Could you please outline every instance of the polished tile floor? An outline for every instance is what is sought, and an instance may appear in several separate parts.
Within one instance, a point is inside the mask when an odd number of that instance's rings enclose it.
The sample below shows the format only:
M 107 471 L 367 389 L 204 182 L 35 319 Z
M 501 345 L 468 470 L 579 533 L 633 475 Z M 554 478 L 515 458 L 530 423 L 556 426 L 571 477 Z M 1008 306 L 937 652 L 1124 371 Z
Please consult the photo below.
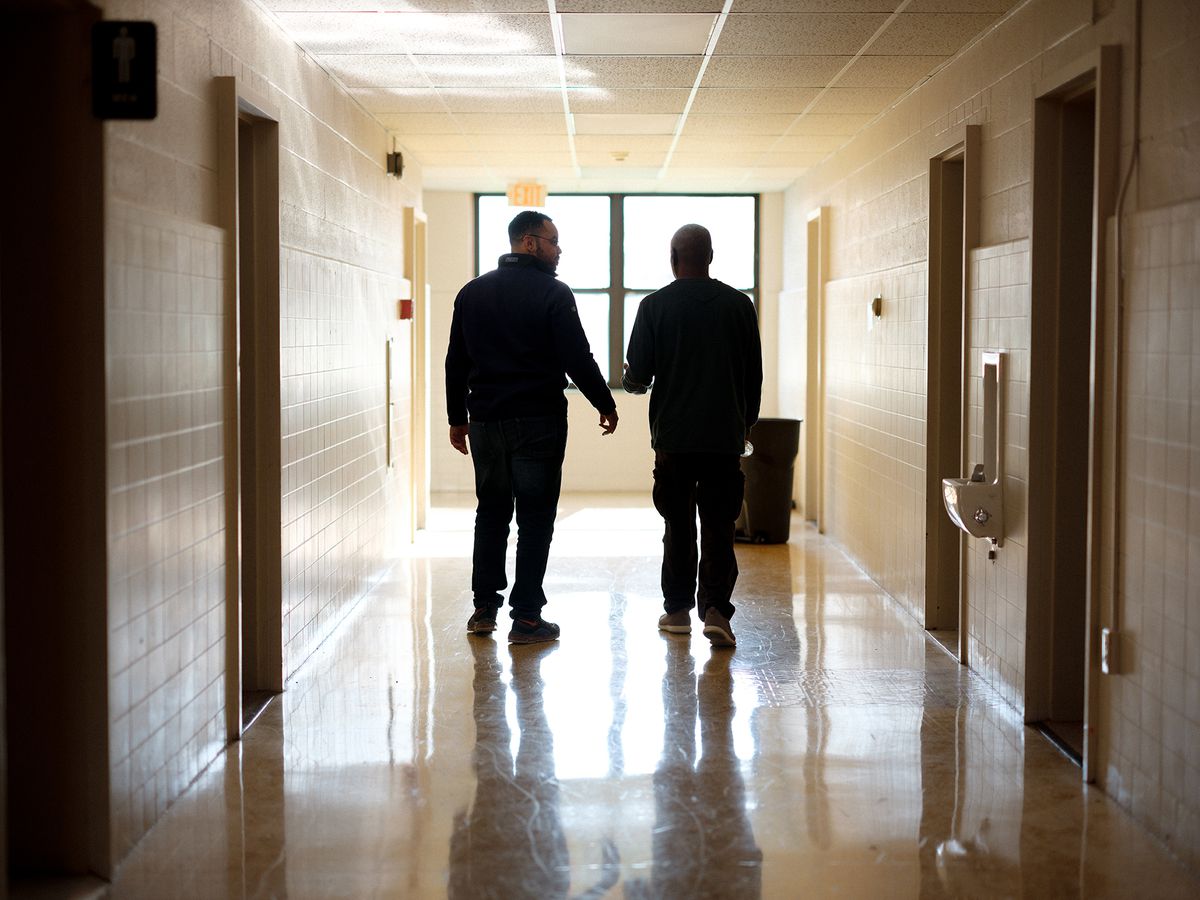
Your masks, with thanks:
M 736 651 L 713 651 L 698 630 L 688 639 L 657 632 L 659 520 L 642 498 L 580 496 L 564 501 L 547 581 L 548 617 L 562 624 L 562 641 L 539 647 L 511 647 L 500 638 L 468 637 L 470 510 L 438 508 L 414 550 L 303 667 L 247 734 L 201 777 L 121 867 L 114 897 L 665 898 L 1200 896 L 1200 887 L 1104 795 L 1081 785 L 1078 770 L 908 618 L 830 542 L 797 523 L 786 546 L 740 546 Z

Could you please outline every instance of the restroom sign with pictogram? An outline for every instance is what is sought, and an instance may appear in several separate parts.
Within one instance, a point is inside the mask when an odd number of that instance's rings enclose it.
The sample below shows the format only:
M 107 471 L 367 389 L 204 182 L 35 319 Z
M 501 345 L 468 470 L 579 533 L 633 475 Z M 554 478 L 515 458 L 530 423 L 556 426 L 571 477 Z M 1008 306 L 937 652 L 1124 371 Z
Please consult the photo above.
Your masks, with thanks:
M 157 112 L 157 28 L 152 21 L 101 21 L 92 27 L 93 114 L 99 119 L 155 119 Z

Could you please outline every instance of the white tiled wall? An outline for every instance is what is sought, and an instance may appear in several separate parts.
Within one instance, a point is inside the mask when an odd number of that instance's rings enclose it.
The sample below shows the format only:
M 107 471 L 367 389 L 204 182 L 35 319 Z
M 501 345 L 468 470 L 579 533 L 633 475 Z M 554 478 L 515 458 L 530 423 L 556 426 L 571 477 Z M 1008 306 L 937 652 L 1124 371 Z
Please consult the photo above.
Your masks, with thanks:
M 925 513 L 924 509 L 926 325 L 926 274 L 924 266 L 909 265 L 866 276 L 829 281 L 826 286 L 827 386 L 825 417 L 827 487 L 825 495 L 826 531 L 851 547 L 860 548 L 859 557 L 866 570 L 916 617 L 923 616 L 924 565 L 913 565 L 924 558 Z M 876 320 L 869 313 L 870 300 L 882 296 L 882 315 Z
M 159 115 L 156 120 L 105 125 L 110 271 L 108 280 L 110 399 L 111 710 L 115 857 L 118 861 L 219 750 L 224 741 L 225 653 L 225 509 L 221 390 L 223 267 L 215 76 L 227 76 L 279 111 L 283 469 L 284 674 L 293 672 L 379 574 L 407 538 L 410 332 L 395 316 L 404 268 L 403 206 L 420 204 L 420 166 L 409 165 L 403 181 L 388 177 L 383 167 L 393 139 L 285 36 L 262 8 L 249 0 L 103 0 L 105 18 L 152 19 L 158 28 Z M 392 468 L 386 459 L 385 350 L 387 337 L 395 337 L 396 409 Z
M 1025 671 L 1027 529 L 1030 306 L 1030 257 L 1028 241 L 1017 241 L 975 251 L 971 259 L 968 290 L 970 361 L 968 389 L 968 470 L 982 460 L 982 352 L 992 350 L 1005 351 L 1003 393 L 1004 487 L 1006 537 L 994 560 L 988 560 L 988 541 L 968 539 L 966 624 L 968 661 L 1016 708 L 1023 707 Z
M 225 577 L 222 391 L 223 256 L 226 251 L 222 230 L 111 202 L 107 229 L 108 329 L 109 591 L 110 741 L 114 844 L 119 859 L 209 762 L 224 742 Z
M 1200 856 L 1200 541 L 1200 287 L 1200 203 L 1191 202 L 1130 217 L 1126 220 L 1128 280 L 1126 304 L 1124 418 L 1119 603 L 1122 676 L 1102 679 L 1101 782 L 1172 847 L 1194 863 Z
M 372 585 L 399 550 L 400 529 L 390 526 L 389 517 L 403 521 L 408 509 L 408 496 L 389 498 L 385 492 L 392 472 L 408 473 L 408 439 L 399 441 L 390 472 L 386 461 L 386 338 L 400 288 L 398 278 L 290 249 L 283 256 L 284 279 L 281 310 L 282 488 L 285 671 L 293 672 L 359 597 Z M 409 407 L 409 341 L 396 339 L 393 362 L 403 394 L 394 398 L 397 407 Z M 398 508 L 388 509 L 390 498 Z
M 1200 7 L 1186 0 L 1143 3 L 1143 104 L 1135 114 L 1130 66 L 1134 32 L 1134 0 L 1097 4 L 1081 0 L 1030 0 L 955 61 L 888 111 L 844 148 L 798 181 L 787 193 L 784 290 L 804 295 L 807 213 L 820 206 L 829 209 L 827 457 L 830 463 L 826 491 L 829 532 L 907 609 L 919 610 L 923 494 L 912 434 L 924 434 L 924 412 L 906 393 L 921 391 L 927 367 L 916 319 L 903 305 L 910 296 L 920 308 L 924 286 L 907 291 L 903 278 L 925 269 L 927 252 L 928 160 L 945 152 L 962 122 L 981 125 L 979 249 L 972 253 L 968 300 L 971 349 L 968 433 L 974 458 L 980 453 L 980 350 L 1008 349 L 1005 503 L 1010 535 L 993 563 L 981 542 L 970 542 L 966 628 L 970 662 L 1013 704 L 1023 709 L 1027 643 L 1027 499 L 1030 378 L 1030 240 L 1032 213 L 1032 120 L 1038 84 L 1107 45 L 1120 44 L 1124 69 L 1121 88 L 1122 166 L 1128 162 L 1134 115 L 1141 124 L 1140 160 L 1127 197 L 1130 273 L 1121 444 L 1125 462 L 1117 497 L 1121 534 L 1122 675 L 1101 679 L 1100 783 L 1193 865 L 1200 865 L 1200 627 L 1200 504 L 1193 495 L 1199 472 L 1200 416 L 1193 411 L 1200 347 L 1194 315 L 1200 278 L 1196 203 L 1200 153 L 1194 140 L 1200 109 L 1194 61 L 1200 53 Z M 877 288 L 886 300 L 882 329 L 865 332 L 865 304 Z M 792 385 L 780 384 L 784 406 L 800 402 Z M 888 294 L 900 299 L 889 321 Z

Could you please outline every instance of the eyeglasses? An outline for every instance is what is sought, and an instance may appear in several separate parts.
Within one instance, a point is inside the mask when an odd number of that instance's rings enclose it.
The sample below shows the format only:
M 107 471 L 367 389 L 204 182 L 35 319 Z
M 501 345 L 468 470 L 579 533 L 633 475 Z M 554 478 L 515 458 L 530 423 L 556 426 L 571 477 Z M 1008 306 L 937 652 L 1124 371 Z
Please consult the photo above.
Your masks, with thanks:
M 534 237 L 535 239 L 546 240 L 556 247 L 559 246 L 559 242 L 558 238 L 551 238 L 536 234 L 530 233 L 526 233 L 524 236 Z

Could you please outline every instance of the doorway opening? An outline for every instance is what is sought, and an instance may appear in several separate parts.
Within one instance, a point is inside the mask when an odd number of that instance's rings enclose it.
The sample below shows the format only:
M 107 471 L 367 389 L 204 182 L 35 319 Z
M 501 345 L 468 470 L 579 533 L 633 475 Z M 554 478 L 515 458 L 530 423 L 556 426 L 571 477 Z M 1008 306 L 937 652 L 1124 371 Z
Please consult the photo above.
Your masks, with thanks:
M 230 315 L 226 327 L 227 365 L 226 420 L 232 424 L 226 435 L 226 458 L 236 462 L 226 468 L 226 487 L 229 500 L 227 515 L 227 727 L 231 740 L 240 736 L 283 686 L 282 555 L 279 177 L 278 117 L 231 78 L 221 78 L 224 222 L 235 243 L 227 264 Z
M 816 524 L 819 533 L 824 533 L 824 492 L 825 478 L 824 437 L 825 370 L 824 361 L 824 284 L 827 276 L 828 210 L 823 207 L 810 213 L 807 224 L 806 329 L 807 340 L 806 365 L 806 391 L 804 419 L 807 426 L 804 441 L 804 518 Z
M 950 653 L 966 663 L 966 643 L 963 639 L 963 535 L 943 509 L 941 482 L 943 477 L 958 477 L 966 471 L 964 445 L 966 352 L 968 347 L 967 280 L 970 250 L 978 244 L 978 194 L 977 185 L 979 126 L 965 126 L 960 139 L 939 156 L 930 159 L 927 342 L 926 535 L 925 556 L 925 628 Z
M 1095 104 L 1094 88 L 1089 88 L 1058 103 L 1044 117 L 1058 148 L 1055 248 L 1059 266 L 1053 296 L 1057 298 L 1057 314 L 1045 316 L 1045 348 L 1051 356 L 1044 371 L 1053 385 L 1054 411 L 1044 436 L 1051 447 L 1053 492 L 1047 510 L 1055 528 L 1049 552 L 1049 702 L 1042 725 L 1075 760 L 1082 762 L 1085 682 L 1087 532 L 1071 525 L 1088 503 L 1088 454 L 1090 346 L 1076 335 L 1091 332 L 1091 248 L 1094 241 L 1092 214 L 1093 201 Z
M 1116 177 L 1115 78 L 1117 63 L 1114 48 L 1101 48 L 1099 59 L 1060 79 L 1035 102 L 1031 291 L 1032 295 L 1030 368 L 1028 589 L 1027 718 L 1086 770 L 1095 733 L 1089 696 L 1096 659 L 1097 565 L 1102 546 L 1097 538 L 1101 504 L 1099 473 L 1102 453 L 1100 391 L 1105 377 L 1103 348 L 1105 244 L 1102 227 L 1112 210 Z

